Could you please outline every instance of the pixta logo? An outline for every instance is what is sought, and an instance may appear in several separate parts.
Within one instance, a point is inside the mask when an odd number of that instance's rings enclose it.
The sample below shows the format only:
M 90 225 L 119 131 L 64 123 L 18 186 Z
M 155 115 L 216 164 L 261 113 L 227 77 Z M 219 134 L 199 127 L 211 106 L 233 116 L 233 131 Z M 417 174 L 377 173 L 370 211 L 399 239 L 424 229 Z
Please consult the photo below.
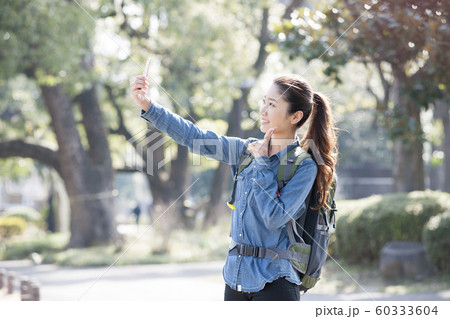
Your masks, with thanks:
M 148 129 L 144 129 L 129 139 L 126 148 L 126 167 L 133 168 L 153 176 L 155 168 L 159 169 L 169 162 L 171 157 L 163 155 L 163 159 L 156 163 L 154 162 L 160 159 L 155 157 L 156 151 L 163 147 L 167 142 L 171 140 L 169 136 L 164 136 L 158 131 Z

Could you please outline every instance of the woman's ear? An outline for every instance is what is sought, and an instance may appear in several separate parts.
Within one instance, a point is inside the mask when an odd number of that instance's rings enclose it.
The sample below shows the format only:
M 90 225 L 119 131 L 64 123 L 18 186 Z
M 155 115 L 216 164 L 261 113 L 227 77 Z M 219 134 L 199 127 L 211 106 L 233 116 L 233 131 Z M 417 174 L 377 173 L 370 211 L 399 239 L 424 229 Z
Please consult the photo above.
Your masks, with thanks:
M 303 113 L 302 111 L 298 111 L 294 113 L 292 118 L 291 120 L 291 124 L 296 124 L 301 121 L 301 120 L 303 117 Z

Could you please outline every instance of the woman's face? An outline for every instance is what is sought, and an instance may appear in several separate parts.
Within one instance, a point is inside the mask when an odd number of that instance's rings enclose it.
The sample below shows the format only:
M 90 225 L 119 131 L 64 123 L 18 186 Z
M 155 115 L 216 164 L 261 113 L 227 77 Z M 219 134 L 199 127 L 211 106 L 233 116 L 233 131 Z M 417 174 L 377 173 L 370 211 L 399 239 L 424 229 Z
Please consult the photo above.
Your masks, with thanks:
M 261 132 L 266 133 L 270 128 L 277 127 L 275 134 L 278 135 L 283 135 L 283 133 L 290 133 L 293 129 L 295 132 L 295 124 L 291 124 L 291 122 L 293 115 L 288 115 L 289 103 L 282 98 L 282 93 L 279 88 L 276 84 L 272 84 L 266 93 L 262 101 L 260 108 L 261 124 L 260 128 Z

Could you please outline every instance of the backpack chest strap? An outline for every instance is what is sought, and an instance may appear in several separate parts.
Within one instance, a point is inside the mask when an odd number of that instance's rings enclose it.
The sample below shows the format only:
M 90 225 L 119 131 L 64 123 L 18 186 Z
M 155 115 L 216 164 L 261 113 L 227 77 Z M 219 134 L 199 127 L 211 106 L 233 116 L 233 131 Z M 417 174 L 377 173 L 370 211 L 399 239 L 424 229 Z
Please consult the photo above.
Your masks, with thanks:
M 231 256 L 241 255 L 242 256 L 250 256 L 256 258 L 265 258 L 274 261 L 278 259 L 286 259 L 292 262 L 298 262 L 307 265 L 309 260 L 309 245 L 305 245 L 304 252 L 286 249 L 272 248 L 258 247 L 232 242 L 234 247 L 227 253 Z

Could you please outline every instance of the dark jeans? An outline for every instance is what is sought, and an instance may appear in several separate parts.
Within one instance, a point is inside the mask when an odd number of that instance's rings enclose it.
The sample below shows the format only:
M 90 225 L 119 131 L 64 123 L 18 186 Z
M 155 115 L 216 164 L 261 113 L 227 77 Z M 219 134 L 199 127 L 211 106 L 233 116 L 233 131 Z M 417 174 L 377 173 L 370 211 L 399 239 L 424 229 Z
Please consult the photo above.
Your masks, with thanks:
M 267 283 L 261 291 L 255 292 L 247 293 L 249 292 L 241 292 L 234 290 L 226 284 L 225 288 L 224 299 L 226 301 L 300 301 L 300 293 L 299 286 L 295 284 L 290 282 L 283 277 L 277 279 L 270 283 Z

